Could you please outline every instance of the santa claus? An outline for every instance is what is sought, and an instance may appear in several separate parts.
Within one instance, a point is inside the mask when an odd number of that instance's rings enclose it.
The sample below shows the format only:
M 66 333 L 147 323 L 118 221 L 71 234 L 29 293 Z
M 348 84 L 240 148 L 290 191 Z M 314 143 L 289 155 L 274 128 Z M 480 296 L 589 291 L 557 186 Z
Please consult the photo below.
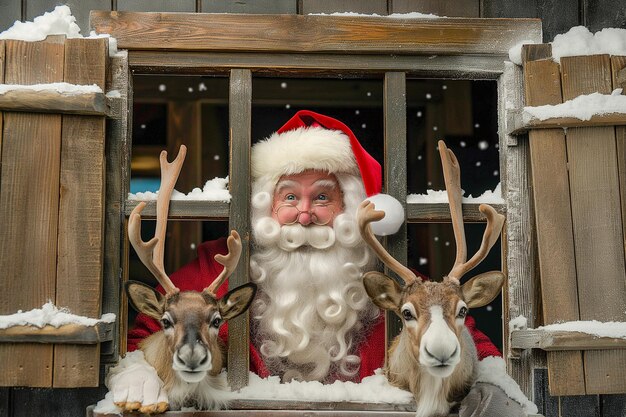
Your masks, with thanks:
M 309 111 L 300 111 L 278 131 L 252 147 L 252 194 L 251 198 L 253 243 L 250 265 L 251 278 L 259 290 L 251 308 L 251 370 L 262 376 L 279 375 L 285 381 L 295 379 L 328 382 L 339 380 L 358 381 L 383 365 L 385 348 L 384 316 L 370 301 L 361 282 L 362 273 L 376 268 L 376 259 L 360 237 L 355 220 L 356 209 L 363 200 L 380 192 L 382 183 L 381 167 L 363 148 L 351 130 L 338 120 Z M 170 279 L 182 291 L 204 289 L 220 272 L 221 266 L 214 261 L 214 254 L 226 253 L 225 239 L 200 244 L 197 259 L 173 274 Z M 130 351 L 134 350 L 140 341 L 161 328 L 158 322 L 144 315 L 139 315 L 128 337 Z M 475 328 L 474 322 L 469 316 L 466 323 L 474 338 L 480 358 L 500 354 L 487 337 Z M 220 334 L 226 339 L 226 330 L 224 325 Z M 226 291 L 222 288 L 219 297 Z

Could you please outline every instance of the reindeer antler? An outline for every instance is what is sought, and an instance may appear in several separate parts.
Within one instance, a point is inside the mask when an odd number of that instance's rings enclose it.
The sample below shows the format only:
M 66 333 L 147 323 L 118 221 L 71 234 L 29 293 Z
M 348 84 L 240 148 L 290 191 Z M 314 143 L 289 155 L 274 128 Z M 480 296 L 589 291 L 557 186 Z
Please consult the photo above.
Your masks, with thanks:
M 128 227 L 129 239 L 143 264 L 148 268 L 165 290 L 167 296 L 178 293 L 179 289 L 173 284 L 164 269 L 164 246 L 170 198 L 186 155 L 186 147 L 181 145 L 178 155 L 172 163 L 167 162 L 167 151 L 162 151 L 160 155 L 161 181 L 157 199 L 157 221 L 155 235 L 150 241 L 144 242 L 141 237 L 141 218 L 140 214 L 147 203 L 142 202 L 137 205 L 130 215 Z
M 370 223 L 384 218 L 386 212 L 375 210 L 375 204 L 366 199 L 359 206 L 357 210 L 357 221 L 360 233 L 365 242 L 372 248 L 381 261 L 400 276 L 404 281 L 406 285 L 417 281 L 421 281 L 411 270 L 403 265 L 390 255 L 376 238 L 372 232 Z
M 227 239 L 228 255 L 223 255 L 219 254 L 214 256 L 214 259 L 220 264 L 224 266 L 224 268 L 220 274 L 204 291 L 216 298 L 216 293 L 218 289 L 222 284 L 226 278 L 232 275 L 237 265 L 241 254 L 242 248 L 241 240 L 239 234 L 234 230 L 232 230 L 230 235 Z
M 460 281 L 463 275 L 479 264 L 487 255 L 499 236 L 503 226 L 505 218 L 503 215 L 497 213 L 494 208 L 486 204 L 480 204 L 479 209 L 487 218 L 487 224 L 481 245 L 476 254 L 467 262 L 467 249 L 464 228 L 462 210 L 462 195 L 460 177 L 460 167 L 457 159 L 453 152 L 447 148 L 444 142 L 440 139 L 438 146 L 443 168 L 444 177 L 449 203 L 453 227 L 457 248 L 457 253 L 454 265 L 447 278 Z

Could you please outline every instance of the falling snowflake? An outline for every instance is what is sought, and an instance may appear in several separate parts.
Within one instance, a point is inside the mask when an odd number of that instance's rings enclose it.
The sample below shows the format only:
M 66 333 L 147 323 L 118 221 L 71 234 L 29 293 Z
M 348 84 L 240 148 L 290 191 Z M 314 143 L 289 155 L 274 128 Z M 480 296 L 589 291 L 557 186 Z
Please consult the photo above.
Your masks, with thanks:
M 290 104 L 286 104 L 285 107 L 286 109 L 290 109 L 291 107 L 291 105 Z
M 498 170 L 494 170 L 493 172 L 493 176 L 497 176 L 499 175 L 499 171 Z
M 438 242 L 439 241 L 439 237 L 437 236 L 435 236 L 434 239 L 435 242 Z
M 205 84 L 204 83 L 200 83 L 198 87 L 198 91 L 207 91 L 207 88 Z
M 426 258 L 420 257 L 419 260 L 419 265 L 424 265 L 428 263 L 428 259 Z
M 166 91 L 167 88 L 165 84 L 160 84 L 159 87 L 159 91 L 163 92 Z
M 220 156 L 218 155 L 214 155 L 213 159 L 216 161 L 218 161 L 220 158 Z
M 438 127 L 437 126 L 433 126 L 433 131 L 437 131 L 438 129 Z
M 140 128 L 141 126 L 141 129 L 146 129 L 146 124 L 141 124 Z
M 280 85 L 281 88 L 285 89 L 287 88 L 287 84 L 286 82 L 282 82 Z
M 489 147 L 489 143 L 488 142 L 483 140 L 478 143 L 478 146 L 480 150 L 485 150 Z
M 442 89 L 445 90 L 447 89 L 447 85 L 443 84 L 445 85 L 442 85 Z
M 369 97 L 373 94 L 372 93 L 368 91 L 367 94 L 368 98 Z
M 190 249 L 193 250 L 197 249 L 196 248 L 196 244 L 195 243 L 191 243 L 190 245 Z
M 360 110 L 356 109 L 358 110 L 355 110 L 355 115 L 359 115 L 360 114 Z
M 422 117 L 422 113 L 423 112 L 419 111 L 416 113 L 417 117 Z
M 474 128 L 479 128 L 480 126 L 479 122 L 478 124 L 477 122 L 474 126 Z
M 477 161 L 475 164 L 475 166 L 480 167 L 482 165 L 481 161 Z
M 450 242 L 448 241 L 446 241 L 445 244 L 445 246 L 450 246 Z
M 423 159 L 422 158 L 422 155 L 418 155 L 417 158 L 419 160 Z
M 431 99 L 432 97 L 433 96 L 429 93 L 428 93 L 425 95 L 426 99 Z
M 494 308 L 490 305 L 489 304 L 486 308 L 487 311 L 491 312 L 493 309 Z
M 364 129 L 366 128 L 366 124 L 364 123 L 360 126 Z
M 465 141 L 461 141 L 460 144 L 461 147 L 466 147 L 466 143 Z
M 189 87 L 188 90 L 188 92 L 192 93 L 194 91 L 192 87 Z

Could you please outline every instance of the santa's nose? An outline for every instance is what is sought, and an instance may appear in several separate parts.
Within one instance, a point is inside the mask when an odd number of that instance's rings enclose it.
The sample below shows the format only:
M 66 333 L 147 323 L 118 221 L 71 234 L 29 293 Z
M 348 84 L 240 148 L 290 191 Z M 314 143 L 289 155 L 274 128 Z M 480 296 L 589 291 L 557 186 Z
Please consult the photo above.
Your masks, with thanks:
M 299 216 L 298 221 L 299 223 L 305 226 L 310 224 L 312 221 L 311 217 L 312 217 L 310 213 L 308 211 L 306 212 L 301 212 Z

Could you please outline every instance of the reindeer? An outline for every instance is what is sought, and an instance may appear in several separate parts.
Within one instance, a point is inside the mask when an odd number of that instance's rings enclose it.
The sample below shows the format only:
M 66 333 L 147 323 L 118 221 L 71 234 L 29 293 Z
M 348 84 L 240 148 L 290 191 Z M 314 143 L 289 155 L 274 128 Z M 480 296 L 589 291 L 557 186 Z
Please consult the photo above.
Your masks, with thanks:
M 493 271 L 478 275 L 460 286 L 460 279 L 483 260 L 498 238 L 504 222 L 504 216 L 499 214 L 489 205 L 481 204 L 479 210 L 487 217 L 487 225 L 479 251 L 468 261 L 461 205 L 460 167 L 454 153 L 448 149 L 443 141 L 438 141 L 457 248 L 456 258 L 452 271 L 439 282 L 424 281 L 392 257 L 373 235 L 370 223 L 382 219 L 386 213 L 376 210 L 373 204 L 366 200 L 358 207 L 357 216 L 361 235 L 384 263 L 404 280 L 403 286 L 384 274 L 376 271 L 366 273 L 363 278 L 366 291 L 374 303 L 381 308 L 395 312 L 403 320 L 403 329 L 390 346 L 385 371 L 391 384 L 411 392 L 417 401 L 417 417 L 448 415 L 451 407 L 468 393 L 476 378 L 477 355 L 475 345 L 464 323 L 469 308 L 481 307 L 492 301 L 499 293 L 505 277 L 501 271 Z
M 141 238 L 141 212 L 145 206 L 144 202 L 139 203 L 130 215 L 128 228 L 129 238 L 139 257 L 165 290 L 165 295 L 140 282 L 130 281 L 126 283 L 125 289 L 133 308 L 161 322 L 162 330 L 145 339 L 140 345 L 147 362 L 153 366 L 162 380 L 172 408 L 177 409 L 183 406 L 192 406 L 203 409 L 221 408 L 226 405 L 225 384 L 219 375 L 226 362 L 224 344 L 218 336 L 219 329 L 223 323 L 245 312 L 256 293 L 256 285 L 251 283 L 237 287 L 219 299 L 216 294 L 225 279 L 233 273 L 241 253 L 241 239 L 234 229 L 227 240 L 228 255 L 215 255 L 215 260 L 225 267 L 210 286 L 200 292 L 192 291 L 179 292 L 165 272 L 163 263 L 164 245 L 169 201 L 186 153 L 187 148 L 183 145 L 174 161 L 168 164 L 166 151 L 161 152 L 160 159 L 162 180 L 157 200 L 157 224 L 154 238 L 145 243 Z M 167 403 L 158 403 L 147 409 L 140 409 L 140 412 L 165 412 Z

